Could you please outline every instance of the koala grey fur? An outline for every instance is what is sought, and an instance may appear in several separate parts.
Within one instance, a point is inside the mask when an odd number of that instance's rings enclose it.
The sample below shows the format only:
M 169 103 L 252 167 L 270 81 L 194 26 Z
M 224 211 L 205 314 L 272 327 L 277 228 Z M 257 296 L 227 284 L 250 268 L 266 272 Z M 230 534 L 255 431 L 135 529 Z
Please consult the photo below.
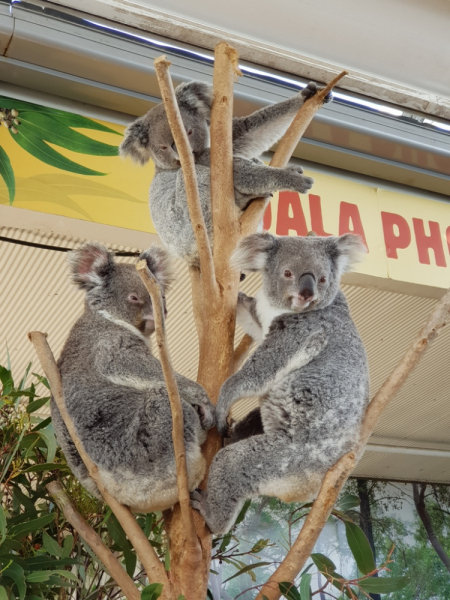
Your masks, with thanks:
M 259 325 L 261 343 L 240 370 L 223 384 L 216 408 L 216 422 L 219 432 L 226 437 L 228 433 L 227 417 L 233 404 L 241 398 L 256 395 L 260 396 L 260 416 L 257 408 L 249 416 L 250 433 L 244 431 L 244 424 L 238 423 L 231 444 L 220 450 L 213 460 L 208 478 L 207 492 L 196 491 L 191 494 L 192 505 L 200 511 L 213 534 L 229 531 L 246 498 L 258 495 L 275 496 L 287 502 L 310 500 L 315 496 L 328 469 L 357 442 L 361 419 L 368 401 L 369 380 L 366 353 L 350 314 L 348 304 L 339 286 L 341 276 L 365 249 L 359 237 L 353 234 L 346 234 L 340 237 L 277 237 L 264 233 L 251 235 L 240 242 L 233 256 L 233 264 L 237 269 L 262 271 L 263 285 L 254 302 L 249 297 L 240 296 L 241 318 L 247 312 L 243 325 L 252 324 L 252 332 Z
M 87 243 L 68 255 L 72 281 L 87 293 L 84 312 L 74 325 L 65 344 L 58 362 L 66 406 L 87 453 L 96 464 L 106 488 L 120 502 L 140 513 L 169 508 L 177 501 L 176 469 L 171 435 L 172 423 L 171 410 L 161 366 L 149 349 L 149 336 L 155 329 L 151 299 L 134 266 L 114 262 L 114 255 L 99 243 Z M 204 389 L 196 383 L 176 374 L 183 410 L 187 464 L 190 488 L 195 489 L 204 476 L 205 464 L 200 448 L 206 437 L 206 430 L 214 425 L 214 409 Z M 98 497 L 99 493 L 71 439 L 56 405 L 52 398 L 52 414 L 55 433 L 71 469 L 86 489 Z M 165 292 L 170 280 L 167 251 L 153 246 L 141 255 Z
M 179 159 L 162 102 L 130 125 L 120 146 L 120 153 L 143 165 L 151 158 L 155 164 L 155 175 L 150 188 L 150 209 L 152 220 L 163 243 L 169 251 L 190 264 L 198 266 L 198 255 L 187 206 L 184 181 Z M 233 119 L 233 147 L 234 161 L 233 170 L 236 206 L 243 211 L 254 198 L 267 197 L 279 190 L 290 190 L 304 193 L 311 188 L 314 180 L 305 176 L 301 167 L 274 168 L 265 165 L 257 157 L 267 150 L 282 137 L 304 101 L 319 91 L 314 83 L 309 83 L 307 87 L 291 98 L 261 109 L 248 116 Z M 209 122 L 213 97 L 212 86 L 202 82 L 193 81 L 179 85 L 176 89 L 176 97 L 195 160 L 201 205 L 208 233 L 211 239 L 212 233 L 210 174 Z M 331 100 L 331 93 L 326 101 Z

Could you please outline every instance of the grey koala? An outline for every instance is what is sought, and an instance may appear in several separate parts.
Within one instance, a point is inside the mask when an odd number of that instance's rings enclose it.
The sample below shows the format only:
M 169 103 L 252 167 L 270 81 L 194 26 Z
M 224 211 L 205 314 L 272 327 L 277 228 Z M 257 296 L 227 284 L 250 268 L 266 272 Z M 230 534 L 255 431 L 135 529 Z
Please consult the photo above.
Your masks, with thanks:
M 216 408 L 216 423 L 221 434 L 225 436 L 229 433 L 227 418 L 233 404 L 242 397 L 260 395 L 260 407 L 248 415 L 247 432 L 244 423 L 237 423 L 236 442 L 220 450 L 213 460 L 208 478 L 207 492 L 196 491 L 191 494 L 193 506 L 199 510 L 213 533 L 224 533 L 231 527 L 246 498 L 261 494 L 277 497 L 287 502 L 310 500 L 317 494 L 326 471 L 344 454 L 352 449 L 358 438 L 360 422 L 368 401 L 369 381 L 366 353 L 350 314 L 348 304 L 339 286 L 342 273 L 347 271 L 365 248 L 359 236 L 348 234 L 338 237 L 275 237 L 267 233 L 250 235 L 241 241 L 232 257 L 236 269 L 262 271 L 263 285 L 255 300 L 241 295 L 238 316 L 242 325 L 251 335 L 257 332 L 261 343 L 240 370 L 223 384 Z
M 176 471 L 171 434 L 172 424 L 171 410 L 160 363 L 150 352 L 149 337 L 155 328 L 151 299 L 134 266 L 114 262 L 114 255 L 99 243 L 87 243 L 68 255 L 72 281 L 87 293 L 84 312 L 74 325 L 65 344 L 58 362 L 66 405 L 81 440 L 88 454 L 97 465 L 106 488 L 120 502 L 131 507 L 135 512 L 146 512 L 170 508 L 177 500 Z M 214 425 L 214 409 L 204 389 L 196 383 L 178 374 L 176 376 L 182 402 L 187 464 L 190 490 L 197 487 L 205 474 L 205 460 L 199 448 L 206 438 L 206 430 Z M 52 413 L 55 433 L 71 469 L 87 490 L 99 497 L 99 493 L 69 435 L 56 405 L 52 399 Z M 167 251 L 153 246 L 141 255 L 165 292 L 170 281 Z
M 155 164 L 155 175 L 150 188 L 150 211 L 153 222 L 162 241 L 169 251 L 190 264 L 198 266 L 198 255 L 187 206 L 185 187 L 178 154 L 168 122 L 162 102 L 130 125 L 120 146 L 120 153 L 143 165 L 151 158 Z M 282 137 L 304 101 L 317 93 L 318 89 L 314 83 L 310 83 L 303 90 L 291 98 L 261 109 L 248 116 L 233 119 L 233 138 L 235 202 L 238 209 L 244 210 L 254 198 L 267 197 L 279 190 L 290 190 L 304 193 L 311 188 L 314 180 L 305 176 L 301 167 L 276 168 L 267 166 L 257 158 Z M 208 233 L 211 239 L 212 231 L 210 179 L 209 121 L 213 96 L 211 84 L 194 81 L 179 85 L 176 89 L 176 95 L 182 118 L 195 159 L 201 204 Z M 326 100 L 331 100 L 331 93 Z

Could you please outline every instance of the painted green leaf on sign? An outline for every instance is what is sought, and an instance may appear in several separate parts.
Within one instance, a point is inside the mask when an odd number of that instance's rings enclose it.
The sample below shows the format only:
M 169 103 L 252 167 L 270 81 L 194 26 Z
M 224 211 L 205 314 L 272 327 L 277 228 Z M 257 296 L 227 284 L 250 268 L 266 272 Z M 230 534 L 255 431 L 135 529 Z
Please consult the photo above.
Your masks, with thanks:
M 7 154 L 4 149 L 0 145 L 0 175 L 4 181 L 7 187 L 9 196 L 9 203 L 12 204 L 14 199 L 15 193 L 15 179 L 14 172 L 12 168 L 10 160 Z
M 385 594 L 403 589 L 410 581 L 410 577 L 370 577 L 370 578 L 360 581 L 359 585 L 366 593 L 374 593 Z

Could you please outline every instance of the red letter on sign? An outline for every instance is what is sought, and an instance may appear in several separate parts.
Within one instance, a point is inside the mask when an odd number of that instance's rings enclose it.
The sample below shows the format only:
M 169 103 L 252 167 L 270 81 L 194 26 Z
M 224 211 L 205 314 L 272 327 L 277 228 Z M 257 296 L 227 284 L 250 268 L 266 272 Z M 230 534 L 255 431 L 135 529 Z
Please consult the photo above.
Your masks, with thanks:
M 323 222 L 321 204 L 321 199 L 319 195 L 309 194 L 309 201 L 311 221 L 311 229 L 319 236 L 328 236 L 333 235 L 325 232 L 323 226 Z
M 357 205 L 345 202 L 340 202 L 339 229 L 339 235 L 342 235 L 346 233 L 352 233 L 359 234 L 363 240 L 367 248 L 368 248 L 361 219 Z M 352 229 L 350 226 L 350 221 L 352 224 Z
M 386 253 L 389 258 L 398 258 L 397 249 L 404 249 L 408 247 L 411 241 L 411 235 L 409 226 L 406 220 L 401 216 L 395 213 L 381 212 L 382 223 L 386 249 Z M 395 234 L 394 229 L 395 225 L 398 229 L 398 235 Z
M 413 222 L 417 248 L 418 250 L 419 262 L 423 264 L 430 264 L 429 249 L 433 249 L 435 257 L 436 265 L 442 267 L 446 267 L 446 262 L 444 254 L 442 241 L 438 222 L 429 221 L 430 232 L 430 236 L 425 235 L 423 219 L 419 219 L 413 218 Z
M 305 219 L 300 200 L 299 194 L 296 192 L 283 191 L 279 193 L 278 212 L 276 230 L 277 235 L 289 235 L 289 230 L 294 230 L 300 236 L 306 236 L 308 232 Z M 289 208 L 292 207 L 292 218 L 289 214 Z

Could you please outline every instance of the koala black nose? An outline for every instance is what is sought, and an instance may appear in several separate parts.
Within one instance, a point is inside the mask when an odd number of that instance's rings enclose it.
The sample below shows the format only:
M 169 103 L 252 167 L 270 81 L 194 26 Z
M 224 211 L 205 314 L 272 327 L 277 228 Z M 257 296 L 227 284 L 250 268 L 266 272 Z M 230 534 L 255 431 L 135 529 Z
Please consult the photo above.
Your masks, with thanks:
M 310 273 L 306 273 L 301 276 L 299 282 L 299 297 L 306 301 L 307 301 L 315 295 L 316 291 L 316 284 L 314 276 Z

